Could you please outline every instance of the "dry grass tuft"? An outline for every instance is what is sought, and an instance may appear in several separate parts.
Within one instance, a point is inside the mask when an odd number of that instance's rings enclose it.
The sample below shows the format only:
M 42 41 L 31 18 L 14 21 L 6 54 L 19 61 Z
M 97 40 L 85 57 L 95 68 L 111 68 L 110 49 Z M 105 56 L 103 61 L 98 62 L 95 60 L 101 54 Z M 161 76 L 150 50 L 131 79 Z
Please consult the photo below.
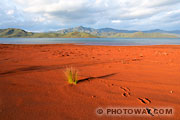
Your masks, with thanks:
M 65 72 L 64 72 L 67 78 L 69 84 L 75 84 L 76 85 L 78 81 L 78 73 L 77 69 L 76 69 L 72 67 L 67 67 L 69 68 L 66 68 Z

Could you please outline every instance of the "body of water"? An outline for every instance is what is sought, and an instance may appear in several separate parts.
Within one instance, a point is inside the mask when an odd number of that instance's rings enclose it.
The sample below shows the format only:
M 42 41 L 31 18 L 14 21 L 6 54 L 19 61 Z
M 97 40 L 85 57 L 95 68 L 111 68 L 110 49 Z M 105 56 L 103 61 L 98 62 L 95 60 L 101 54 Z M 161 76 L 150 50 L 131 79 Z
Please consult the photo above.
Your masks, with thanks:
M 144 45 L 180 45 L 180 38 L 0 38 L 0 43 L 3 44 L 55 44 L 68 43 L 72 43 L 86 45 L 100 45 L 117 46 L 127 46 Z

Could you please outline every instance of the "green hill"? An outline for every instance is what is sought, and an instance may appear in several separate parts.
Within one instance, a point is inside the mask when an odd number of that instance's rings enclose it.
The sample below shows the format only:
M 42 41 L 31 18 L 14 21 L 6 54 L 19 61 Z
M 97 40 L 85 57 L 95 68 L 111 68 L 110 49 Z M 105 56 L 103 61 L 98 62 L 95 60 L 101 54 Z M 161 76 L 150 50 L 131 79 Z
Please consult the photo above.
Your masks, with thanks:
M 9 29 L 0 29 L 0 37 L 9 38 L 96 38 L 99 36 L 92 35 L 88 33 L 75 32 L 65 33 L 64 34 L 60 33 L 35 33 L 29 32 L 19 29 L 11 28 L 7 28 Z
M 176 35 L 161 33 L 148 33 L 140 32 L 136 32 L 134 33 L 110 33 L 112 34 L 109 33 L 108 35 L 104 34 L 103 36 L 105 37 L 118 38 L 177 38 L 177 36 Z
M 88 33 L 80 32 L 69 32 L 71 33 L 67 33 L 62 36 L 65 38 L 96 38 L 99 36 L 92 35 Z
M 23 30 L 19 29 L 11 28 L 7 28 L 9 29 L 1 29 L 0 32 L 0 37 L 10 37 L 8 38 L 17 37 L 23 37 L 28 36 L 26 37 L 31 36 L 34 34 L 31 32 L 27 32 Z

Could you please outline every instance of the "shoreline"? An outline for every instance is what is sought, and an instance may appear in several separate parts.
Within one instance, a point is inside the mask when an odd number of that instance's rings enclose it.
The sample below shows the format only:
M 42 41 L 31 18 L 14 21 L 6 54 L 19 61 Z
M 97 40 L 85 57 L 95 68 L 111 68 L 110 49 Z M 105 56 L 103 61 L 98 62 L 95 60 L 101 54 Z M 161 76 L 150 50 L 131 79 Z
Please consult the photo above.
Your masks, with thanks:
M 20 45 L 25 46 L 42 46 L 40 45 L 45 46 L 51 45 L 51 46 L 55 45 L 54 46 L 62 45 L 66 45 L 81 46 L 95 46 L 102 47 L 100 46 L 105 47 L 143 47 L 156 46 L 160 46 L 158 47 L 163 46 L 180 46 L 180 45 L 172 44 L 168 44 L 154 45 L 118 45 L 120 46 L 116 45 L 118 46 L 108 45 L 90 45 L 83 43 L 78 44 L 80 43 L 76 44 L 78 43 L 62 43 L 48 44 L 8 44 L 0 43 L 0 45 L 13 45 L 22 46 Z

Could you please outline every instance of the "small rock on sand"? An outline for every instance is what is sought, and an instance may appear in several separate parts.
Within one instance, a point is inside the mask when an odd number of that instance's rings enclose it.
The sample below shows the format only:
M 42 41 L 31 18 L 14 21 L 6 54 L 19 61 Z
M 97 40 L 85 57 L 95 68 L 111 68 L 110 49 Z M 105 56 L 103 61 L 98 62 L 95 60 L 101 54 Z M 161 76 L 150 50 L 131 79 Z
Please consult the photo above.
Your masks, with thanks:
M 94 95 L 90 97 L 94 98 L 97 96 Z
M 141 57 L 143 57 L 143 54 L 138 55 Z

